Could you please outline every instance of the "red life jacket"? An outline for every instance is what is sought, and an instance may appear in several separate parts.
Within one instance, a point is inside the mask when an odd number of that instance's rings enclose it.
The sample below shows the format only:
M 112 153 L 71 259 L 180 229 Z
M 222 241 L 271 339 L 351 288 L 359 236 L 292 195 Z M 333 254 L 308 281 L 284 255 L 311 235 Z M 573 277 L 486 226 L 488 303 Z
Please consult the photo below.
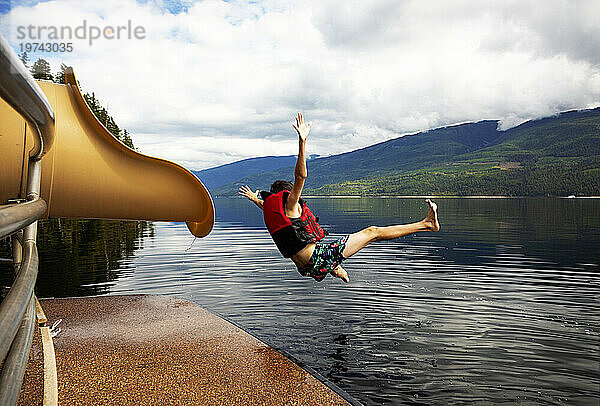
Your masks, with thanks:
M 278 248 L 284 257 L 288 258 L 299 252 L 308 244 L 323 239 L 326 233 L 318 223 L 318 219 L 313 214 L 303 199 L 299 200 L 302 210 L 302 215 L 298 218 L 289 218 L 285 213 L 285 205 L 290 192 L 284 191 L 268 196 L 263 203 L 263 211 L 265 224 Z

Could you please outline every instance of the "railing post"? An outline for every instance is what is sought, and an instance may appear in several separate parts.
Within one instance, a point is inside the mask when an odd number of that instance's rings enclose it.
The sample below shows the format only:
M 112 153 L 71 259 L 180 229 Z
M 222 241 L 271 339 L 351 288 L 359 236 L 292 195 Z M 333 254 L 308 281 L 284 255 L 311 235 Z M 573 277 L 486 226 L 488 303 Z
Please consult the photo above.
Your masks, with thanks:
M 12 257 L 13 261 L 13 270 L 15 277 L 18 273 L 22 262 L 23 233 L 22 231 L 18 231 L 11 236 Z
M 29 160 L 27 182 L 27 200 L 32 201 L 36 200 L 40 197 L 41 177 L 41 159 L 37 157 L 30 157 Z M 23 236 L 23 244 L 30 242 L 36 243 L 37 233 L 37 220 L 24 229 Z

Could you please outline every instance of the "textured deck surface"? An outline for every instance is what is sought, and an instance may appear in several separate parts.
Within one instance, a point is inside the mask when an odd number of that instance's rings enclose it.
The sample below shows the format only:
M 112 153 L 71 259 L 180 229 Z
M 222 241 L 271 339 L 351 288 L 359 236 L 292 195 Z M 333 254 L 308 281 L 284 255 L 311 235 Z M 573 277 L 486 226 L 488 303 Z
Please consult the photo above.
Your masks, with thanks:
M 59 405 L 109 404 L 114 405 L 169 404 L 202 405 L 258 405 L 262 404 L 317 405 L 343 405 L 348 404 L 337 394 L 314 377 L 274 350 L 239 328 L 187 301 L 163 296 L 107 296 L 103 297 L 42 300 L 41 302 L 50 324 L 57 319 L 64 319 L 60 325 L 62 331 L 54 340 L 56 352 L 58 375 Z M 41 379 L 42 369 L 41 342 L 35 337 L 19 404 L 41 404 L 42 390 Z

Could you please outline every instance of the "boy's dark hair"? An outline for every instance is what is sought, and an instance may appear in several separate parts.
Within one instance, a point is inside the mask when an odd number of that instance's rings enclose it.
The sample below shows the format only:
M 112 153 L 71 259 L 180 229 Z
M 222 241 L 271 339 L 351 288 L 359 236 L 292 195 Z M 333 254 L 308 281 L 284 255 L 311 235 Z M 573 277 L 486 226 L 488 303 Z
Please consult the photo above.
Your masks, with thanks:
M 273 182 L 270 188 L 270 192 L 274 194 L 286 190 L 291 192 L 293 185 L 291 182 L 283 180 L 278 180 L 274 182 Z

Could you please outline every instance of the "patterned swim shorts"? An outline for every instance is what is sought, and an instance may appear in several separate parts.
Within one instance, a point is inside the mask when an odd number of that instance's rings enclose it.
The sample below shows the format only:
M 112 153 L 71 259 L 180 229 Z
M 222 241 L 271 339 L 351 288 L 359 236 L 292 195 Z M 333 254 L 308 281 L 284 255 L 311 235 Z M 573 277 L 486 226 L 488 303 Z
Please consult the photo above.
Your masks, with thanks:
M 298 271 L 301 275 L 314 278 L 317 281 L 321 281 L 345 259 L 342 254 L 345 248 L 349 235 L 346 235 L 330 243 L 317 242 L 313 253 L 307 264 L 301 268 L 299 266 Z

